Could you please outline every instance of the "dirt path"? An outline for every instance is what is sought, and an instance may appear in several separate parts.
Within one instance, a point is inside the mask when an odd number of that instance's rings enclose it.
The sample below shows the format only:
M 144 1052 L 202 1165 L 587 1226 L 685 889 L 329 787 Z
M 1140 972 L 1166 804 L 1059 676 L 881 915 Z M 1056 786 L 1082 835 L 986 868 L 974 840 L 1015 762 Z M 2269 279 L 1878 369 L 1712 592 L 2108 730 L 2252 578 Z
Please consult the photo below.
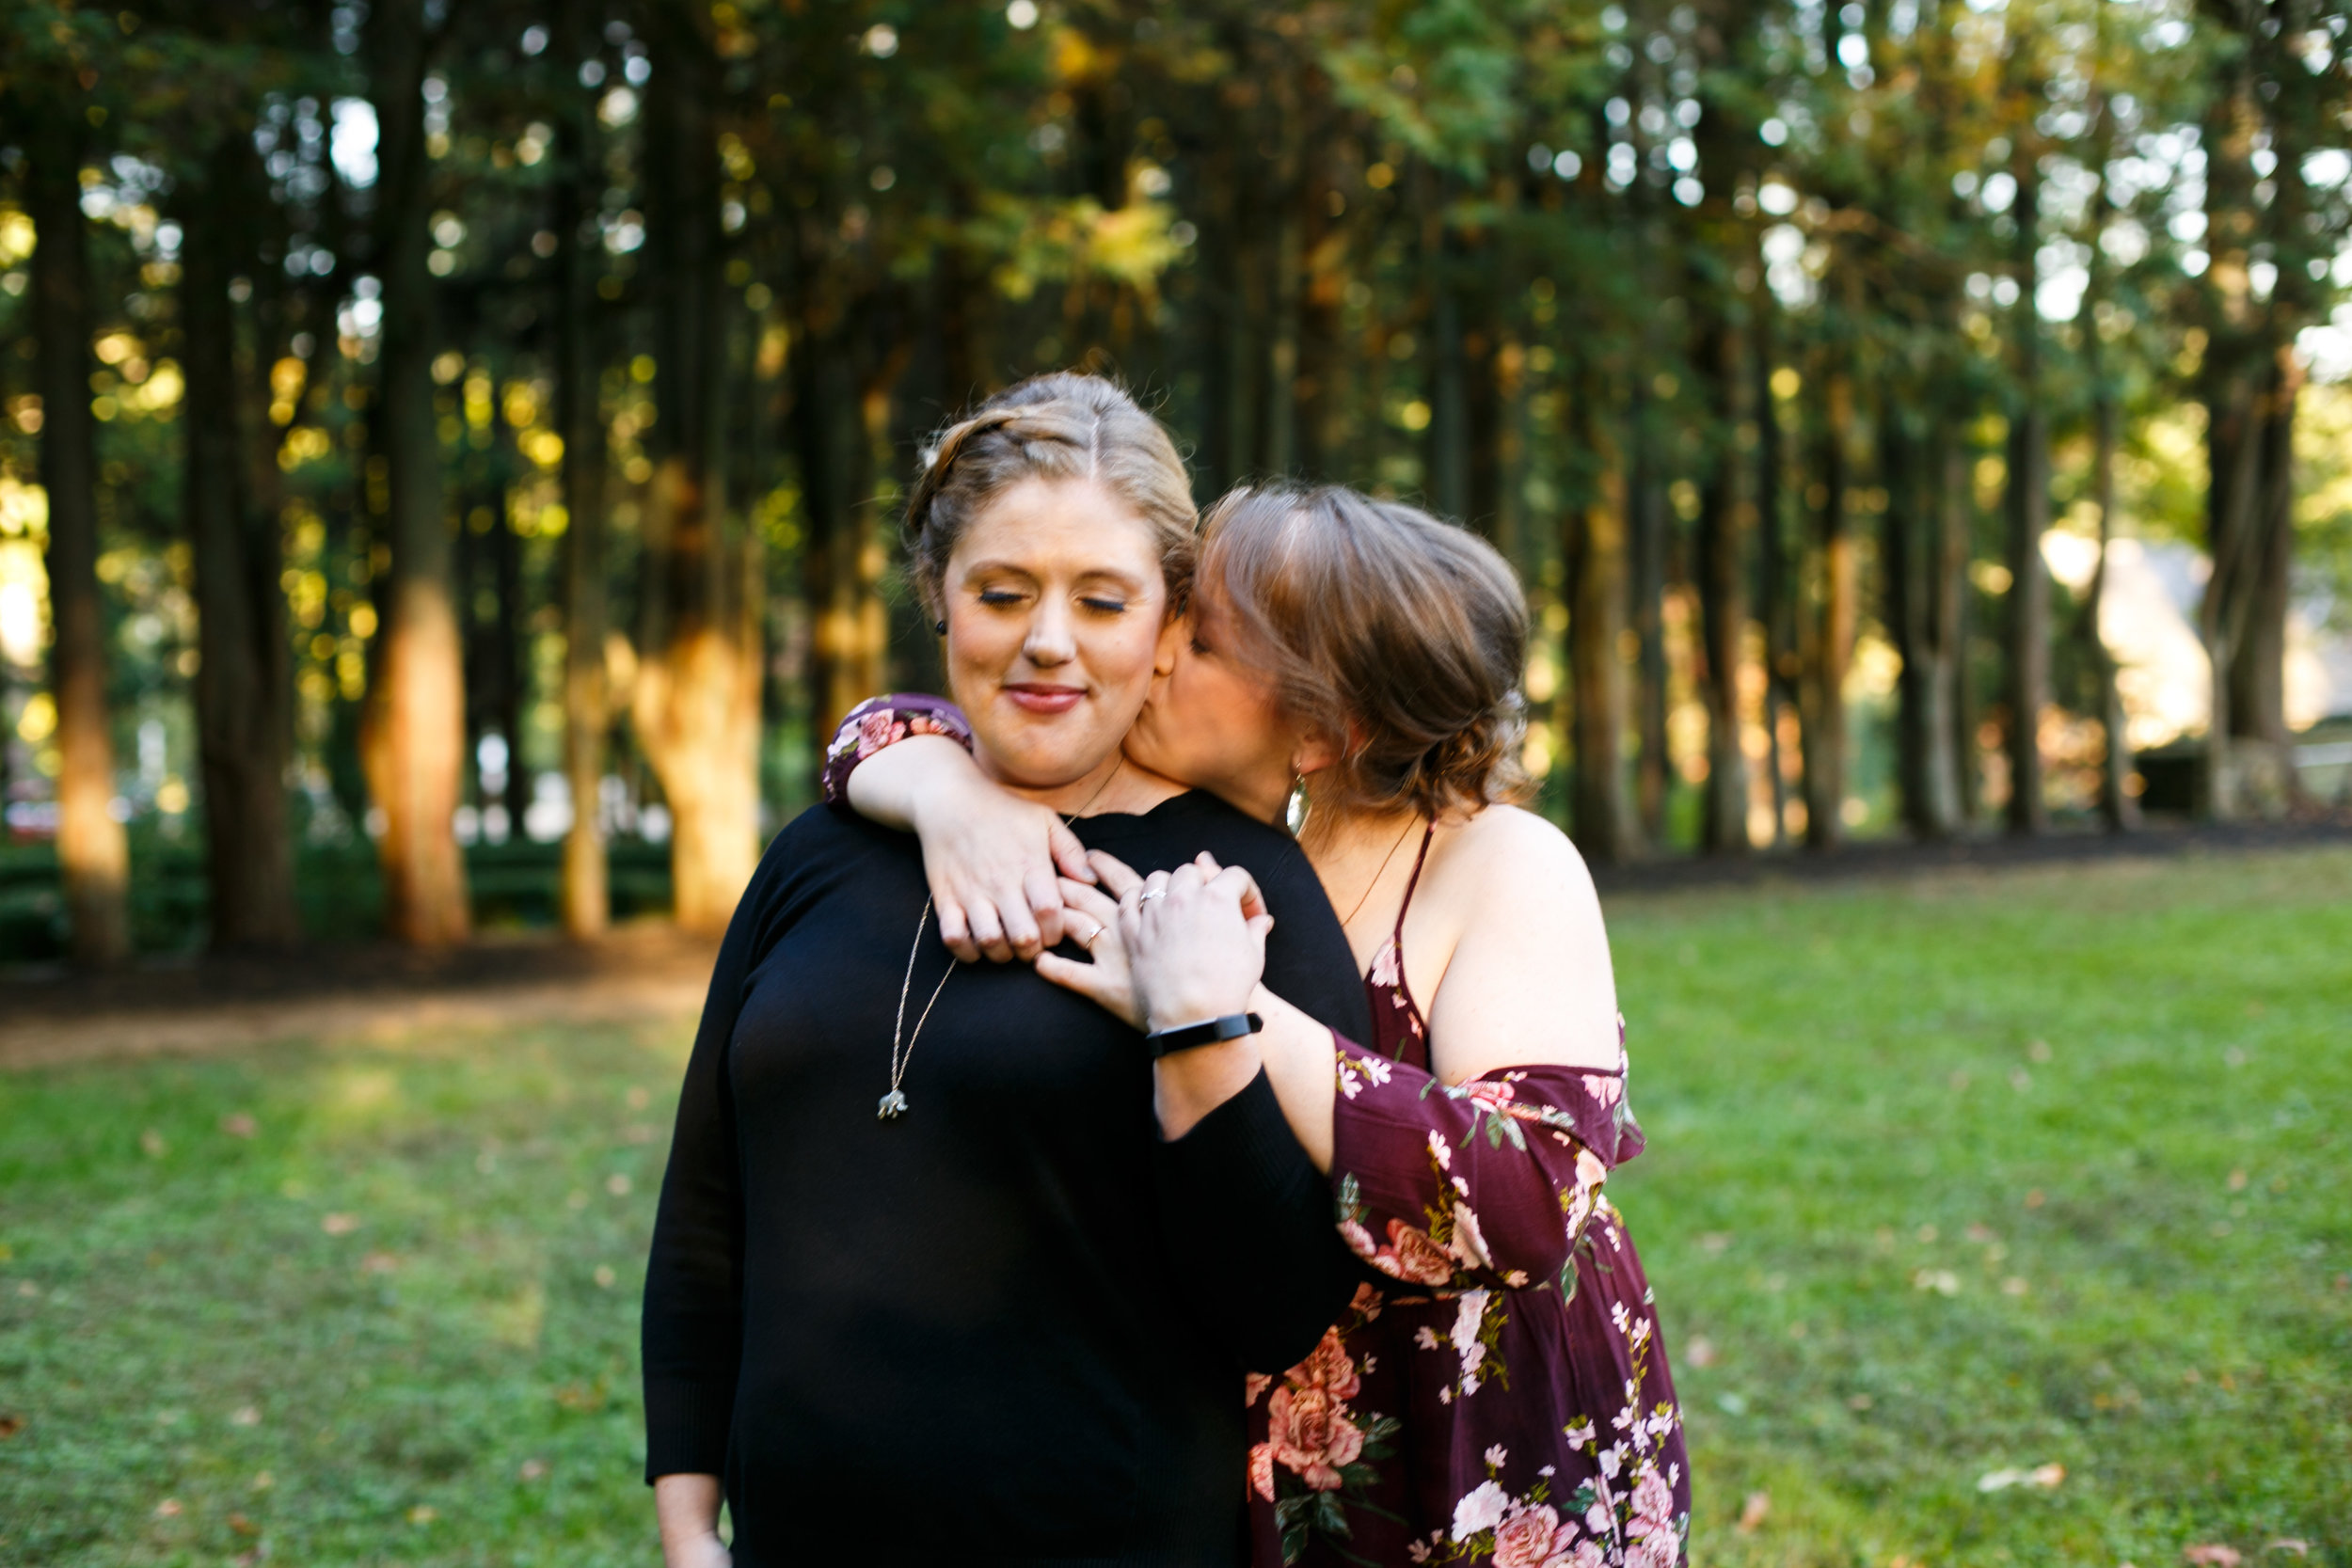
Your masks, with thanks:
M 389 1037 L 429 1029 L 691 1020 L 702 1004 L 716 943 L 645 922 L 587 945 L 569 944 L 548 933 L 499 933 L 444 953 L 420 953 L 382 943 L 312 949 L 286 957 L 151 960 L 112 974 L 87 975 L 57 969 L 0 976 L 0 1071 L 82 1061 L 223 1052 L 278 1039 Z M 2155 828 L 2121 838 L 2090 833 L 2056 834 L 2029 840 L 1989 837 L 1939 845 L 1873 844 L 1825 854 L 1761 853 L 1737 860 L 1665 859 L 1596 870 L 1604 897 L 1717 887 L 1996 871 L 2063 863 L 2352 844 L 2352 819 L 2226 828 Z
M 493 935 L 461 949 L 421 954 L 380 943 L 318 949 L 278 958 L 226 958 L 149 962 L 107 976 L 47 973 L 0 979 L 0 1071 L 97 1059 L 215 1053 L 285 1038 L 395 1037 L 420 1030 L 691 1019 L 702 1004 L 716 944 L 647 923 L 582 947 L 539 933 Z

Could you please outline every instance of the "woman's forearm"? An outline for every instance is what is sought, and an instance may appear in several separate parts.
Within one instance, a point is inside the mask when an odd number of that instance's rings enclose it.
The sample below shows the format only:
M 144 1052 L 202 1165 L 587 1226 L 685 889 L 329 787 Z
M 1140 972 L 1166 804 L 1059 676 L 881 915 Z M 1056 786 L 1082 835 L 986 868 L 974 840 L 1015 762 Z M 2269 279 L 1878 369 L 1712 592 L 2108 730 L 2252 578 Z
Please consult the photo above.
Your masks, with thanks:
M 1318 1170 L 1327 1176 L 1333 1164 L 1335 1073 L 1333 1032 L 1260 986 L 1253 995 L 1250 1008 L 1265 1020 L 1265 1028 L 1256 1036 L 1263 1068 L 1289 1126 Z
M 847 776 L 844 788 L 851 808 L 869 820 L 902 831 L 916 830 L 922 802 L 963 783 L 985 788 L 987 783 L 969 755 L 958 742 L 941 734 L 912 735 L 862 759 Z
M 659 1477 L 654 1483 L 659 1527 L 667 1568 L 724 1568 L 731 1559 L 717 1532 L 723 1492 L 720 1477 L 702 1474 L 674 1474 Z

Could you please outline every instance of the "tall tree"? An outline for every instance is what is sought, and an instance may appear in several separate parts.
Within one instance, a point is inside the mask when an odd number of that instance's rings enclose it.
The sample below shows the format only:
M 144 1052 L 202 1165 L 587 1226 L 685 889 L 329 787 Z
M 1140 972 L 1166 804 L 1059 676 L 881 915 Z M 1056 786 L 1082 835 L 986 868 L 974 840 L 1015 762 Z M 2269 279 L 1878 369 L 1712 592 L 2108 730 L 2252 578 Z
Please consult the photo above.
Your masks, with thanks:
M 463 940 L 471 928 L 466 873 L 453 830 L 464 772 L 465 727 L 461 629 L 451 590 L 452 553 L 432 380 L 436 315 L 429 259 L 430 169 L 423 119 L 429 45 L 425 0 L 382 0 L 370 10 L 368 41 L 377 133 L 373 262 L 383 292 L 374 434 L 385 474 L 383 533 L 389 546 L 389 572 L 376 582 L 381 624 L 363 721 L 362 752 L 372 799 L 384 818 L 379 844 L 389 934 L 410 944 L 437 945 Z
M 732 525 L 724 481 L 730 291 L 724 285 L 717 119 L 722 82 L 706 15 L 661 12 L 660 58 L 646 97 L 647 209 L 657 295 L 654 315 L 659 420 L 641 587 L 644 627 L 634 709 L 635 732 L 658 773 L 673 817 L 672 867 L 675 917 L 689 930 L 722 930 L 758 861 L 758 735 L 761 687 L 760 563 L 756 532 Z
M 213 943 L 222 948 L 283 947 L 300 936 L 287 806 L 287 776 L 293 736 L 291 673 L 277 527 L 246 484 L 246 403 L 237 359 L 230 279 L 249 268 L 253 181 L 249 128 L 238 128 L 214 144 L 180 189 L 183 271 L 180 294 L 186 385 L 183 503 L 199 612 L 199 659 L 195 687 L 210 885 Z
M 559 165 L 552 212 L 558 259 L 555 388 L 558 428 L 564 446 L 562 483 L 567 519 L 562 570 L 565 641 L 564 769 L 574 814 L 564 845 L 560 910 L 565 934 L 580 940 L 601 934 L 610 921 L 608 854 L 600 808 L 612 707 L 605 646 L 609 629 L 606 427 L 599 407 L 600 366 L 594 211 L 600 182 L 591 153 L 594 134 L 590 99 L 578 93 L 557 125 Z M 593 59 L 596 46 L 588 7 L 579 0 L 564 0 L 561 46 L 575 62 Z
M 2012 169 L 2016 184 L 2011 275 L 2018 289 L 2012 313 L 2014 389 L 2010 406 L 2006 489 L 2006 562 L 2010 579 L 2007 596 L 2006 654 L 2010 794 L 2005 815 L 2011 832 L 2041 833 L 2048 825 L 2040 742 L 2040 719 L 2049 701 L 2050 584 L 2041 542 L 2049 526 L 2048 415 L 2042 369 L 2042 325 L 2037 301 L 2037 261 L 2041 239 L 2041 150 L 2029 116 L 2016 128 Z
M 57 784 L 59 853 L 74 959 L 88 966 L 112 965 L 130 955 L 127 835 L 113 813 L 116 786 L 104 626 L 97 575 L 98 516 L 90 389 L 92 325 L 89 267 L 81 199 L 80 95 L 60 91 L 56 102 L 37 103 L 26 117 L 25 203 L 37 234 L 30 280 L 41 407 L 40 478 L 48 498 L 47 569 L 53 627 L 51 672 L 61 767 Z

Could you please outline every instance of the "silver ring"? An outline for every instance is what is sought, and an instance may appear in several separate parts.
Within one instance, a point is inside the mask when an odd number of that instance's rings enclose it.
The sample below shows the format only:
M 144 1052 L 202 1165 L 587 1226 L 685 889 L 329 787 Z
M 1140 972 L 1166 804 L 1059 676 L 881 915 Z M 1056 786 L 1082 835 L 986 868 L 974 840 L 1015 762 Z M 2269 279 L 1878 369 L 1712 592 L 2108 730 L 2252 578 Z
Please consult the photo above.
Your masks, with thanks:
M 1139 902 L 1165 897 L 1168 891 L 1165 885 L 1154 888 L 1148 888 L 1139 895 Z
M 1103 933 L 1105 927 L 1098 923 L 1093 931 L 1081 943 L 1082 947 L 1090 952 L 1093 945 Z

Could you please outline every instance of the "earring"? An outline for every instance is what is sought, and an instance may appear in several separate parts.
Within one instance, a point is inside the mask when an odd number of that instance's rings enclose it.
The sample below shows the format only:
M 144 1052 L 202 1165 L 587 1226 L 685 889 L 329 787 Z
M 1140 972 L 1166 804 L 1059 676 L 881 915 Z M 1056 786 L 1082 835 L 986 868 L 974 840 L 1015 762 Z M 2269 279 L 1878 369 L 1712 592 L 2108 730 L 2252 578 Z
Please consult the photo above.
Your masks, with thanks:
M 1303 773 L 1295 773 L 1292 787 L 1286 802 L 1285 815 L 1286 825 L 1295 838 L 1301 833 L 1306 823 L 1311 803 Z
M 934 633 L 943 637 L 946 634 L 947 625 L 944 617 L 934 622 Z

